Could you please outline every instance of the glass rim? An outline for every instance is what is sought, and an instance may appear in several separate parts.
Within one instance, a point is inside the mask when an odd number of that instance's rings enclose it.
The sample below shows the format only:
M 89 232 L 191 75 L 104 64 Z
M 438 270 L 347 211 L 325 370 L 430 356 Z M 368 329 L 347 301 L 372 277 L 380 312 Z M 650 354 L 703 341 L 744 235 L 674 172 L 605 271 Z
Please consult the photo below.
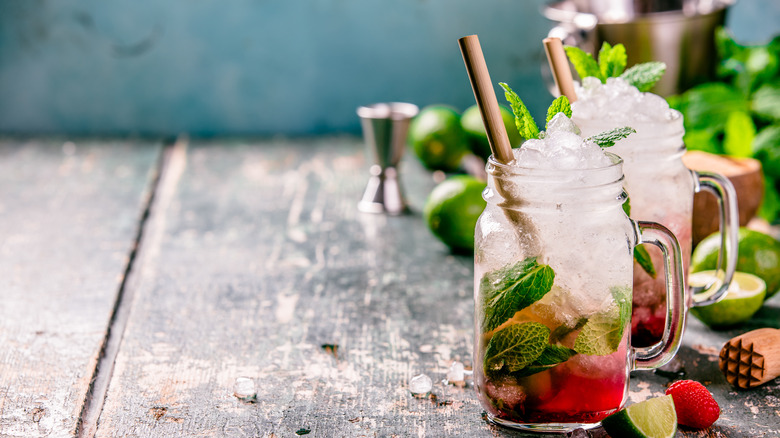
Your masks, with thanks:
M 582 169 L 561 169 L 533 167 L 524 166 L 520 163 L 515 164 L 499 163 L 491 153 L 486 164 L 486 169 L 489 174 L 494 175 L 495 171 L 491 172 L 491 168 L 498 169 L 502 174 L 521 176 L 526 175 L 530 176 L 547 175 L 568 175 L 572 173 L 594 175 L 592 174 L 614 172 L 617 167 L 622 177 L 622 167 L 624 160 L 619 156 L 611 152 L 604 151 L 605 155 L 610 159 L 611 163 L 606 166 Z

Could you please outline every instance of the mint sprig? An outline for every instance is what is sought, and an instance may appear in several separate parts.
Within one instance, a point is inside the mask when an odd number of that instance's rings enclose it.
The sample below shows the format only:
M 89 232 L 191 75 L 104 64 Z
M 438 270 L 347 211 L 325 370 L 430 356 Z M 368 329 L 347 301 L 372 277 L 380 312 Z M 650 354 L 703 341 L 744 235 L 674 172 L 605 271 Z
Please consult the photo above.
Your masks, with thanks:
M 540 356 L 525 368 L 512 374 L 516 377 L 526 377 L 546 370 L 554 367 L 566 361 L 576 354 L 577 352 L 567 347 L 556 345 L 547 345 Z
M 512 324 L 496 332 L 487 344 L 484 359 L 483 367 L 485 371 L 491 374 L 503 369 L 509 372 L 520 371 L 539 358 L 548 344 L 550 329 L 542 324 L 534 322 L 528 322 L 519 324 Z
M 559 113 L 564 113 L 565 117 L 572 118 L 572 111 L 570 103 L 566 96 L 562 95 L 553 101 L 553 102 L 548 109 L 547 114 L 546 120 L 545 129 L 547 129 L 552 118 Z
M 634 259 L 646 273 L 655 279 L 657 275 L 656 271 L 649 254 L 646 248 L 642 243 L 634 247 L 633 256 Z M 631 212 L 630 198 L 624 187 L 624 192 L 626 192 L 626 199 L 622 205 L 623 209 L 627 216 L 630 216 Z
M 510 105 L 515 116 L 515 123 L 519 132 L 526 140 L 539 138 L 539 129 L 527 108 L 520 98 L 507 84 L 502 82 L 498 84 L 505 90 L 505 96 Z
M 617 44 L 613 46 L 606 42 L 604 42 L 599 52 L 598 59 L 599 68 L 601 73 L 602 82 L 606 82 L 606 78 L 620 76 L 625 70 L 627 63 L 627 56 L 625 47 L 621 44 Z
M 636 132 L 636 130 L 630 127 L 620 127 L 594 135 L 585 140 L 591 141 L 603 148 L 614 146 L 616 142 L 623 139 Z
M 484 318 L 481 325 L 482 331 L 487 332 L 491 331 L 510 319 L 517 312 L 529 306 L 540 299 L 551 290 L 555 274 L 551 267 L 539 264 L 534 256 L 506 267 L 485 274 L 480 282 L 480 291 L 483 298 Z
M 615 305 L 610 307 L 607 311 L 591 316 L 585 324 L 575 340 L 573 350 L 581 354 L 602 356 L 611 354 L 618 350 L 626 327 L 631 318 L 631 289 L 627 287 L 614 287 L 611 291 Z
M 648 62 L 646 63 L 638 64 L 633 66 L 620 75 L 620 77 L 630 84 L 636 87 L 639 91 L 644 92 L 649 91 L 665 73 L 666 65 L 662 62 Z
M 646 248 L 643 244 L 635 246 L 633 255 L 634 259 L 640 266 L 644 271 L 654 279 L 657 277 L 657 274 L 651 258 Z
M 565 46 L 564 49 L 570 61 L 573 65 L 580 78 L 591 77 L 595 77 L 604 82 L 605 80 L 602 76 L 600 67 L 596 61 L 590 53 L 586 52 L 579 48 L 574 46 Z
M 597 77 L 603 84 L 611 77 L 620 77 L 643 92 L 649 91 L 663 75 L 667 66 L 661 62 L 649 62 L 635 65 L 626 71 L 627 56 L 625 47 L 620 43 L 613 46 L 604 41 L 598 55 L 598 62 L 588 53 L 577 47 L 571 46 L 564 46 L 567 56 L 582 80 L 586 77 Z

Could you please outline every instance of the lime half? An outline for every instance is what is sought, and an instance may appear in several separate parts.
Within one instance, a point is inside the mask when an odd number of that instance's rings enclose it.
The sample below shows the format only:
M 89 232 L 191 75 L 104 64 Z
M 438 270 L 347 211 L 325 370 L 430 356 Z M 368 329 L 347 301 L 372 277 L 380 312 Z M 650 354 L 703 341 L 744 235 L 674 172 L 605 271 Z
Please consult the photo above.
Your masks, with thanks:
M 759 277 L 745 272 L 735 272 L 732 281 L 724 298 L 713 304 L 701 307 L 694 307 L 690 309 L 691 313 L 708 326 L 715 328 L 732 326 L 749 320 L 762 306 L 766 293 L 766 282 Z M 693 273 L 689 278 L 689 284 L 696 286 L 705 286 L 715 279 L 717 270 L 710 270 Z M 706 292 L 696 295 L 694 299 L 711 294 L 723 281 L 717 279 L 712 287 Z
M 611 437 L 642 438 L 670 438 L 675 436 L 677 429 L 677 418 L 673 401 L 671 396 L 667 395 L 650 399 L 634 404 L 602 420 L 602 425 Z

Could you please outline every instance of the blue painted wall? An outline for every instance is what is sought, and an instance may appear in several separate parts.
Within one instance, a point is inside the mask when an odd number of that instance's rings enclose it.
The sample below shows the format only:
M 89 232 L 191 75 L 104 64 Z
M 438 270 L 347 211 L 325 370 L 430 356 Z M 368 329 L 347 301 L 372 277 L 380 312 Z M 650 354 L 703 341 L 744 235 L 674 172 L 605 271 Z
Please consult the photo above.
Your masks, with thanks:
M 189 132 L 194 135 L 292 134 L 299 135 L 360 130 L 354 108 L 365 103 L 398 100 L 419 104 L 447 103 L 463 109 L 474 101 L 457 45 L 457 37 L 479 33 L 493 81 L 508 81 L 528 103 L 533 113 L 540 116 L 550 99 L 541 80 L 540 64 L 545 59 L 540 42 L 552 25 L 538 14 L 544 0 L 233 0 L 188 0 L 115 2 L 94 0 L 0 0 L 0 133 L 138 134 L 161 135 Z M 761 41 L 780 31 L 780 1 L 743 0 L 734 7 L 728 22 L 743 41 Z

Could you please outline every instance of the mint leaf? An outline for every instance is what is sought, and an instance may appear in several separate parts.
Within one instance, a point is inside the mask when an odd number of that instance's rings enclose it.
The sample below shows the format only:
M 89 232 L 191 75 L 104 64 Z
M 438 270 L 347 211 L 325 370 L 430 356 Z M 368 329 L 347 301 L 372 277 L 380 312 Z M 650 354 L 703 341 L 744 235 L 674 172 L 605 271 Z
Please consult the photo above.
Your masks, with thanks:
M 490 340 L 486 348 L 483 367 L 486 372 L 491 373 L 505 368 L 510 372 L 519 371 L 538 359 L 548 344 L 550 329 L 544 325 L 533 321 L 519 324 L 512 324 L 496 332 Z
M 539 130 L 529 111 L 520 98 L 506 83 L 500 83 L 500 85 L 505 91 L 505 97 L 510 104 L 515 117 L 515 123 L 519 132 L 526 140 L 539 138 Z
M 546 120 L 545 129 L 547 129 L 549 123 L 552 118 L 559 113 L 564 113 L 568 118 L 572 118 L 572 111 L 570 103 L 567 97 L 562 95 L 553 101 L 549 108 L 548 108 Z
M 480 292 L 483 298 L 484 318 L 482 325 L 482 332 L 490 332 L 511 318 L 518 311 L 527 307 L 540 299 L 551 290 L 555 274 L 550 266 L 538 264 L 534 256 L 512 265 L 485 274 L 480 282 Z
M 686 130 L 683 140 L 687 150 L 699 150 L 716 154 L 723 154 L 722 148 L 716 137 L 717 133 L 707 129 L 701 129 L 699 130 Z
M 636 132 L 636 130 L 630 127 L 623 127 L 619 128 L 616 128 L 609 131 L 603 132 L 590 137 L 585 140 L 591 141 L 602 147 L 611 147 L 618 141 L 623 139 Z
M 618 307 L 620 323 L 623 328 L 630 322 L 632 311 L 632 286 L 623 286 L 621 287 L 615 287 L 611 288 L 613 299 Z M 622 329 L 617 339 L 622 339 Z
M 523 377 L 538 373 L 554 367 L 557 365 L 566 361 L 574 355 L 578 353 L 570 348 L 556 345 L 547 345 L 540 356 L 533 362 L 523 369 L 514 373 L 513 376 L 518 377 Z
M 633 258 L 643 269 L 647 273 L 653 278 L 656 278 L 656 271 L 649 254 L 644 246 L 642 244 L 635 246 L 633 253 Z M 630 198 L 627 193 L 626 199 L 622 206 L 625 213 L 630 216 L 631 207 L 630 204 Z
M 649 254 L 646 248 L 642 244 L 635 246 L 633 255 L 634 259 L 646 273 L 648 273 L 652 278 L 656 278 L 657 274 Z
M 770 177 L 780 180 L 780 146 L 780 125 L 773 125 L 764 128 L 755 138 L 753 145 L 755 151 L 754 156 L 761 161 L 764 175 Z
M 764 180 L 764 193 L 758 215 L 762 218 L 770 222 L 775 221 L 780 215 L 780 180 L 777 181 L 770 177 L 766 177 Z
M 648 62 L 646 63 L 638 64 L 633 66 L 620 75 L 620 77 L 643 92 L 649 91 L 663 75 L 666 69 L 666 65 L 661 62 Z
M 605 40 L 599 52 L 598 59 L 599 68 L 603 78 L 616 77 L 620 76 L 625 70 L 627 63 L 627 56 L 625 47 L 621 44 L 616 44 L 615 46 L 611 46 Z
M 756 128 L 749 113 L 739 111 L 731 113 L 728 117 L 726 122 L 723 146 L 725 153 L 732 156 L 741 157 L 751 157 L 753 154 L 753 142 L 756 135 Z
M 604 82 L 606 78 L 602 76 L 599 66 L 590 53 L 588 53 L 577 47 L 571 46 L 565 46 L 564 48 L 569 60 L 573 65 L 581 80 L 590 76 L 595 77 Z
M 616 287 L 611 289 L 615 305 L 604 312 L 591 316 L 585 324 L 576 339 L 573 349 L 581 354 L 602 356 L 612 354 L 619 348 L 624 332 L 625 327 L 629 323 L 631 314 L 631 290 L 626 287 Z
M 622 203 L 622 207 L 624 211 L 627 216 L 631 216 L 630 215 L 631 210 L 630 199 L 627 193 L 626 196 L 626 198 L 623 204 Z M 624 188 L 624 192 L 626 192 Z
M 776 122 L 780 121 L 780 83 L 773 84 L 766 84 L 760 87 L 753 95 L 752 108 L 755 113 L 761 117 Z
M 684 106 L 682 110 L 686 130 L 703 129 L 720 132 L 724 129 L 729 114 L 735 111 L 749 111 L 749 103 L 741 93 L 729 85 L 721 83 L 707 83 L 695 87 L 683 94 Z

